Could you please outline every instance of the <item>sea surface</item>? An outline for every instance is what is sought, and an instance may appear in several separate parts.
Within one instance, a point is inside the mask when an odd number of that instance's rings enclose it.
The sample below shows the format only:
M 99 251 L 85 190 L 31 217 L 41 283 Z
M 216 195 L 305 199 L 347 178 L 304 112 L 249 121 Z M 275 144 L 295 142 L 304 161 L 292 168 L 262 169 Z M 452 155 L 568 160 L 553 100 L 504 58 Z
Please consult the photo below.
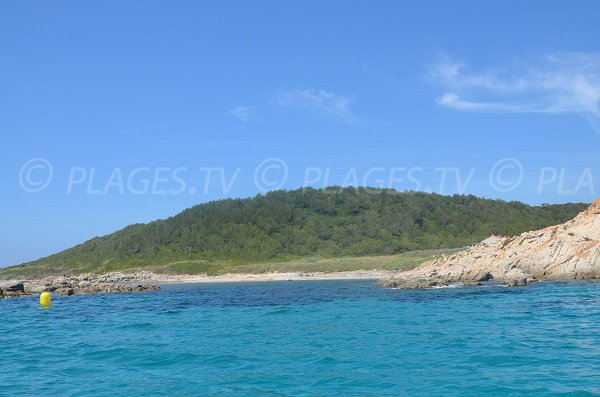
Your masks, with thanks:
M 174 285 L 157 292 L 66 297 L 54 297 L 51 309 L 40 309 L 37 297 L 0 299 L 0 395 L 5 396 L 583 396 L 600 395 L 600 282 L 542 282 L 518 289 L 495 286 L 418 290 L 396 290 L 380 288 L 373 280 Z

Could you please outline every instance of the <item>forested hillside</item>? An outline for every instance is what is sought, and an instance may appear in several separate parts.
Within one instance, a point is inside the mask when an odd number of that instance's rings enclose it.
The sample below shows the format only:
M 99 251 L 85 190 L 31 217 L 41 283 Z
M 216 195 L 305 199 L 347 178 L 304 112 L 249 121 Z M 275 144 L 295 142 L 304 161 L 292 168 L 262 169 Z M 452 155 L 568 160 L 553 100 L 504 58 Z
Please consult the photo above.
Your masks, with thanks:
M 79 271 L 140 266 L 152 266 L 187 260 L 266 261 L 313 256 L 353 256 L 393 254 L 413 250 L 464 246 L 481 240 L 491 234 L 513 235 L 526 231 L 564 222 L 586 208 L 585 204 L 530 206 L 522 203 L 483 199 L 464 195 L 445 196 L 434 194 L 363 188 L 328 188 L 319 190 L 303 189 L 292 191 L 278 191 L 246 199 L 227 199 L 194 206 L 173 217 L 145 224 L 135 224 L 107 236 L 95 238 L 57 254 L 20 266 L 24 267 Z

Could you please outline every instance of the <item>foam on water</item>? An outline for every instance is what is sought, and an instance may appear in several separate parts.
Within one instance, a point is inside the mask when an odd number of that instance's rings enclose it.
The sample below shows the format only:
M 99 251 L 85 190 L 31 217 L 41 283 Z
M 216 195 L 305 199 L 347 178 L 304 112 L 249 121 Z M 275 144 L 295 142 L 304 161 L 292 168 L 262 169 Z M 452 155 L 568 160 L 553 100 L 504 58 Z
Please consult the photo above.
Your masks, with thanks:
M 115 396 L 201 395 L 206 396 L 442 396 L 486 395 L 491 396 L 522 395 L 526 396 L 593 395 L 600 393 L 600 284 L 596 282 L 540 283 L 522 288 L 470 287 L 414 291 L 383 289 L 373 281 L 308 281 L 296 282 L 185 285 L 169 286 L 159 292 L 54 298 L 52 310 L 41 310 L 36 297 L 0 300 L 0 395 Z

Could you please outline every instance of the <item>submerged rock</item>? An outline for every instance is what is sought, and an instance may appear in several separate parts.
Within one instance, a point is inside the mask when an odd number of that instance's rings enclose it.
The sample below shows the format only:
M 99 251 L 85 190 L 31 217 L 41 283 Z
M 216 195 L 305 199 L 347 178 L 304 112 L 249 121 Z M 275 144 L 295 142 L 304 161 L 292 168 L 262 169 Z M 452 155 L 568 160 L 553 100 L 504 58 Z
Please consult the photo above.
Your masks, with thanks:
M 527 285 L 527 279 L 525 278 L 519 278 L 517 279 L 513 279 L 506 282 L 505 284 L 510 287 L 524 286 Z
M 388 280 L 381 282 L 386 286 L 400 288 L 428 288 L 432 282 L 436 285 L 468 284 L 491 280 L 511 286 L 523 286 L 529 282 L 543 279 L 562 280 L 600 277 L 600 198 L 574 219 L 563 224 L 525 233 L 514 237 L 495 236 L 493 240 L 488 239 L 470 248 L 447 257 L 443 257 L 427 262 L 412 270 L 400 273 Z

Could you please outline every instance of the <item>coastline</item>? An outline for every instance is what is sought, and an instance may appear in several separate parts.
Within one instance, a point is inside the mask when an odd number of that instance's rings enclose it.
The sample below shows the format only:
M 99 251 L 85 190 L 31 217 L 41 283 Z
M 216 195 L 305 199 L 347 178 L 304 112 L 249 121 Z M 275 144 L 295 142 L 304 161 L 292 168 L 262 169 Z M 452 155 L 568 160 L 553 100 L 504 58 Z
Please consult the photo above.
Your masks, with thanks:
M 232 273 L 216 276 L 180 274 L 162 274 L 145 271 L 134 273 L 127 273 L 115 272 L 98 275 L 92 274 L 57 276 L 50 276 L 38 279 L 16 278 L 0 280 L 0 298 L 6 298 L 36 295 L 46 291 L 60 296 L 83 295 L 101 293 L 136 292 L 161 290 L 160 285 L 213 283 L 236 283 L 286 281 L 310 281 L 367 279 L 380 280 L 390 278 L 395 272 L 385 270 L 379 271 L 375 270 L 363 271 L 325 272 L 274 272 L 255 274 L 241 274 Z

